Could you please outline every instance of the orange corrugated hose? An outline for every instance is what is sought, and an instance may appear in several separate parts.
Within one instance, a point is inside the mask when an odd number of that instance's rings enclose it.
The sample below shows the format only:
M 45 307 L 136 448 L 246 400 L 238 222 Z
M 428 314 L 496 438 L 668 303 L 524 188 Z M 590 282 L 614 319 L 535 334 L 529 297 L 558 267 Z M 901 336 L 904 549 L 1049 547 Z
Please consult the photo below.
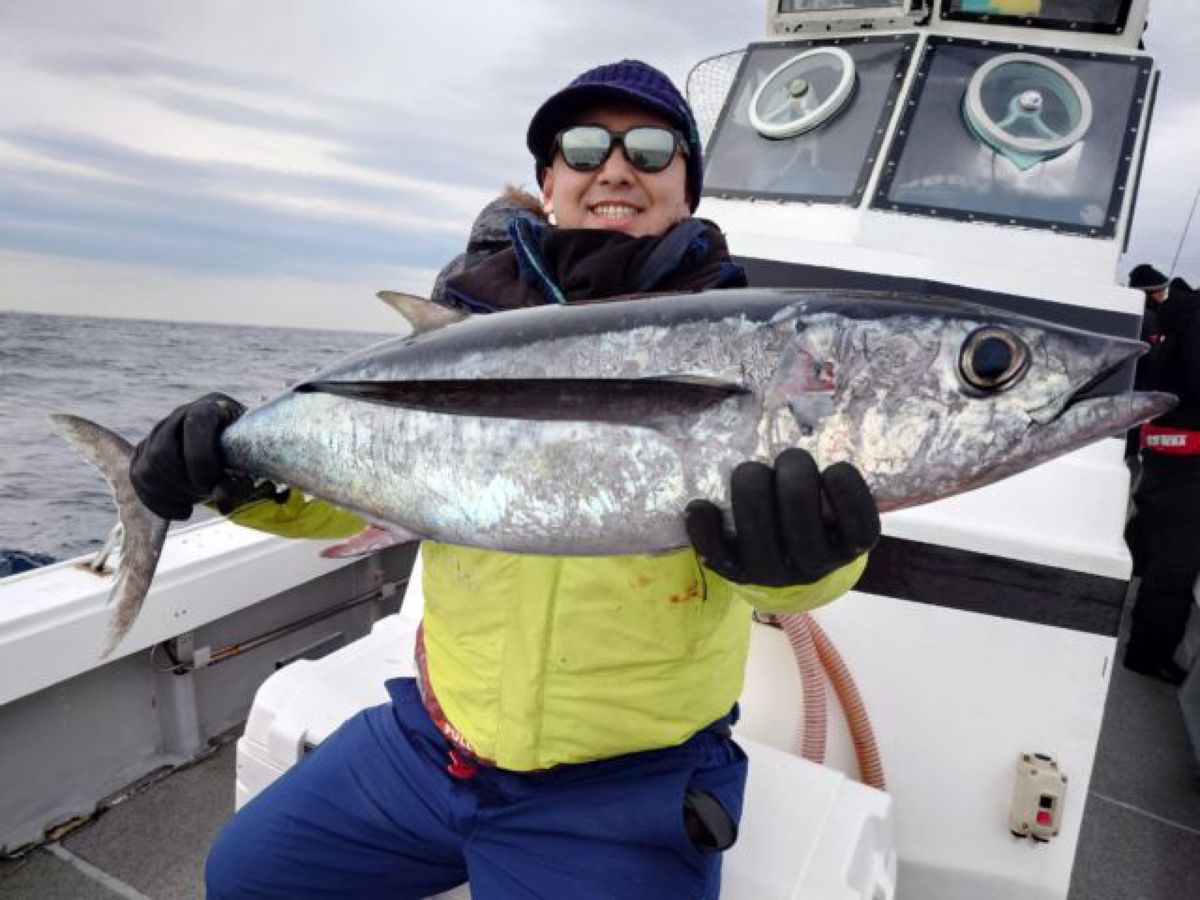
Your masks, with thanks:
M 828 676 L 845 714 L 860 770 L 860 781 L 874 788 L 887 790 L 881 759 L 867 710 L 849 669 L 826 633 L 812 617 L 806 614 L 790 614 L 775 618 L 787 634 L 801 673 L 805 703 L 805 729 L 809 724 L 810 696 L 820 693 L 819 711 L 814 714 L 814 727 L 819 728 L 820 758 L 809 756 L 810 745 L 807 733 L 802 742 L 802 756 L 822 763 L 824 755 L 826 720 L 823 682 L 820 669 Z M 821 667 L 814 666 L 811 658 L 814 650 Z
M 824 764 L 826 753 L 827 725 L 827 707 L 821 663 L 811 632 L 811 617 L 805 614 L 780 616 L 776 620 L 788 636 L 799 672 L 803 698 L 803 719 L 798 723 L 794 740 L 794 751 L 805 759 Z

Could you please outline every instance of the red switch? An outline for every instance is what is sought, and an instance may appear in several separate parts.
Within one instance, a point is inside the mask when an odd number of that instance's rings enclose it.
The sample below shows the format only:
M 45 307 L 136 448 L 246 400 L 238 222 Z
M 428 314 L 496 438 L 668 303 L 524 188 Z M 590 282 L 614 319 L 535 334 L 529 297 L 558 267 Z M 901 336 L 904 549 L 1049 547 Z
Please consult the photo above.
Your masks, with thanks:
M 1041 809 L 1037 814 L 1037 824 L 1042 825 L 1050 825 L 1052 820 L 1050 812 Z

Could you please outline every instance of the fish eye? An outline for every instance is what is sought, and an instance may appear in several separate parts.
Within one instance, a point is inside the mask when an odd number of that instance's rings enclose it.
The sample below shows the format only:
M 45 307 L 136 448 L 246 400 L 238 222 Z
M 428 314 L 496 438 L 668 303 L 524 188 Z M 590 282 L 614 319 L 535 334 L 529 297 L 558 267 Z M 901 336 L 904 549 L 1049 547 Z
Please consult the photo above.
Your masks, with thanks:
M 992 391 L 1000 390 L 1014 383 L 1026 370 L 1029 359 L 1028 349 L 1019 337 L 1007 329 L 994 326 L 984 326 L 968 335 L 962 346 L 959 363 L 961 376 L 968 385 L 979 390 Z

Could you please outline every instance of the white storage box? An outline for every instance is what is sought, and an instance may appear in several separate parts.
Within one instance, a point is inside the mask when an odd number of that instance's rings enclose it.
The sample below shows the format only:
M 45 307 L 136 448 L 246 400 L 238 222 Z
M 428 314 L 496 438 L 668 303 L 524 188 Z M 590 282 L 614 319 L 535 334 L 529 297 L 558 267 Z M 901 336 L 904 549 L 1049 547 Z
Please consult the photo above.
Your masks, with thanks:
M 891 900 L 895 892 L 896 858 L 890 796 L 846 778 L 841 772 L 815 764 L 740 736 L 737 740 L 751 758 L 744 813 L 738 843 L 724 856 L 722 900 Z M 259 689 L 244 732 L 237 745 L 237 804 L 239 808 L 298 760 L 308 746 L 315 746 L 360 709 L 386 701 L 385 680 L 412 674 L 416 621 L 402 613 L 382 619 L 368 636 L 318 661 L 297 661 L 271 676 Z M 468 889 L 461 888 L 441 896 L 446 900 L 470 897 Z
M 388 701 L 385 681 L 414 674 L 413 654 L 417 624 L 400 613 L 378 620 L 370 634 L 318 660 L 297 660 L 273 674 L 258 689 L 242 736 L 237 743 L 236 805 L 238 809 L 290 767 L 311 747 L 319 744 L 357 711 Z

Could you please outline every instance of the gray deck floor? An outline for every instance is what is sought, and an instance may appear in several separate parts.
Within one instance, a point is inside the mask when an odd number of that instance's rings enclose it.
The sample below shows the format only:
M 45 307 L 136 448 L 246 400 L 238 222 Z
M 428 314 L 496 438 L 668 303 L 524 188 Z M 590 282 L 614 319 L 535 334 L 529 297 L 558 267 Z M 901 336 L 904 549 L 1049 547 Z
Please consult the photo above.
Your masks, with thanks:
M 1118 665 L 1114 673 L 1072 881 L 1071 900 L 1189 900 L 1200 897 L 1200 771 L 1187 740 L 1174 688 L 1128 672 Z M 208 847 L 233 807 L 235 746 L 229 742 L 209 758 L 154 785 L 106 812 L 94 823 L 18 861 L 0 862 L 0 895 L 8 900 L 59 900 L 63 898 L 186 900 L 202 897 L 203 862 Z
M 235 743 L 230 740 L 206 760 L 175 773 L 105 812 L 95 822 L 65 837 L 61 842 L 39 850 L 18 862 L 0 862 L 0 897 L 10 900 L 58 900 L 62 898 L 151 898 L 155 900 L 192 900 L 203 897 L 203 871 L 205 855 L 222 824 L 234 811 Z
M 1113 673 L 1072 878 L 1070 900 L 1193 900 L 1200 897 L 1200 769 L 1187 736 L 1176 688 L 1129 671 L 1118 663 Z

